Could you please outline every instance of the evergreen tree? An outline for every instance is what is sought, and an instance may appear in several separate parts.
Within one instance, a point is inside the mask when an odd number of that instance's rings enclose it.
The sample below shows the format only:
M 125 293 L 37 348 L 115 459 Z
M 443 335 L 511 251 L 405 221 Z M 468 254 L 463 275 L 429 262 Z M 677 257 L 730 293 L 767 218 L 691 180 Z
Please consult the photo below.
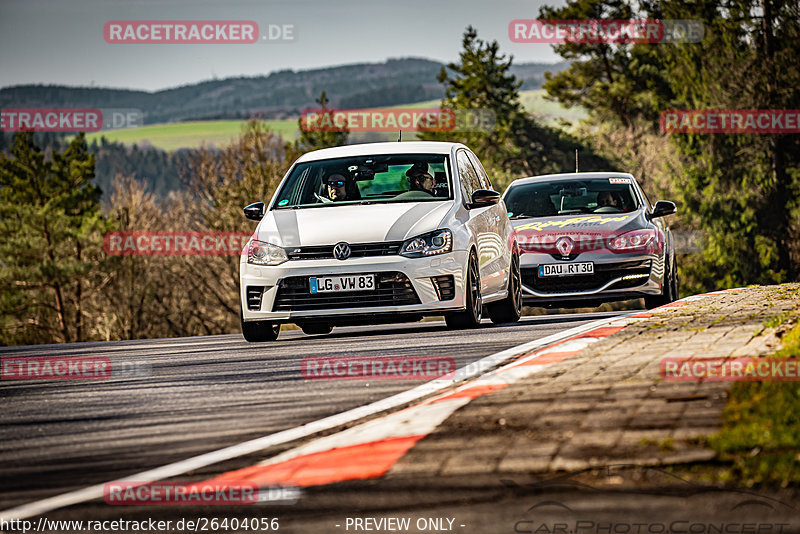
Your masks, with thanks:
M 672 96 L 672 90 L 665 76 L 664 63 L 657 46 L 672 46 L 643 43 L 567 42 L 553 45 L 555 52 L 571 63 L 570 68 L 553 75 L 548 72 L 543 86 L 549 97 L 569 107 L 578 106 L 585 108 L 594 119 L 613 122 L 632 129 L 642 125 L 650 130 L 657 129 L 660 106 Z M 539 18 L 546 20 L 615 20 L 659 18 L 659 1 L 649 5 L 649 12 L 623 0 L 576 0 L 567 2 L 566 6 L 556 8 L 545 6 L 540 9 Z M 640 119 L 647 121 L 644 125 Z
M 63 152 L 54 151 L 49 159 L 34 143 L 30 132 L 16 135 L 9 155 L 0 154 L 0 294 L 0 340 L 4 343 L 37 343 L 51 341 L 79 341 L 87 339 L 86 308 L 95 296 L 99 284 L 96 266 L 103 258 L 101 247 L 104 222 L 100 208 L 100 189 L 91 183 L 95 157 L 89 153 L 83 134 L 76 136 Z
M 575 150 L 579 150 L 582 170 L 608 170 L 608 163 L 563 131 L 538 124 L 535 119 L 524 111 L 520 103 L 518 90 L 521 84 L 510 71 L 513 58 L 501 54 L 497 41 L 488 42 L 479 40 L 476 29 L 470 26 L 464 33 L 459 63 L 451 63 L 439 73 L 438 80 L 445 85 L 445 97 L 441 103 L 441 109 L 454 111 L 458 117 L 471 113 L 489 113 L 494 116 L 494 127 L 488 130 L 477 129 L 470 131 L 440 132 L 424 132 L 419 134 L 420 139 L 455 141 L 462 142 L 475 151 L 492 175 L 493 183 L 498 190 L 517 177 L 554 172 L 574 171 Z
M 298 128 L 301 133 L 300 138 L 291 143 L 287 144 L 286 153 L 290 162 L 307 152 L 324 148 L 346 145 L 349 137 L 349 131 L 347 127 L 339 128 L 326 128 L 325 131 L 318 131 L 313 128 L 306 127 L 303 115 L 298 120 Z M 325 91 L 322 91 L 320 98 L 315 101 L 320 107 L 317 111 L 320 116 L 327 118 L 327 123 L 333 124 L 333 114 L 334 110 L 328 108 L 329 100 L 326 95 Z M 319 123 L 326 122 L 326 119 L 320 119 Z
M 479 128 L 472 131 L 462 129 L 462 125 L 457 124 L 455 132 L 422 132 L 419 137 L 425 140 L 457 140 L 464 143 L 479 155 L 485 165 L 511 170 L 519 170 L 523 165 L 520 145 L 516 142 L 524 121 L 523 111 L 519 101 L 518 89 L 522 83 L 508 72 L 513 59 L 500 53 L 497 41 L 486 42 L 479 39 L 475 28 L 469 25 L 464 34 L 458 63 L 451 63 L 441 69 L 437 80 L 445 86 L 445 96 L 440 104 L 445 113 L 452 111 L 459 119 L 469 113 L 490 113 L 495 126 L 488 131 L 483 131 Z

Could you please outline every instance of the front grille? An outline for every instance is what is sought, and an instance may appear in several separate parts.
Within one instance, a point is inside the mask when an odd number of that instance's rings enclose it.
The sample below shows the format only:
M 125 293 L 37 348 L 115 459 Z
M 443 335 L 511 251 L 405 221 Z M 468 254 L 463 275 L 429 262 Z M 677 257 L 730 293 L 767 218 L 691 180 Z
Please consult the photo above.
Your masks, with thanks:
M 247 286 L 246 290 L 248 310 L 253 311 L 259 311 L 261 307 L 262 296 L 264 291 L 264 286 Z
M 451 300 L 455 297 L 455 292 L 454 275 L 446 275 L 444 276 L 432 277 L 431 279 L 440 301 Z
M 402 241 L 384 242 L 370 243 L 350 244 L 351 254 L 351 258 L 397 255 L 402 245 Z M 334 245 L 325 245 L 321 246 L 310 246 L 287 248 L 286 250 L 289 260 L 333 259 L 333 251 Z
M 310 294 L 309 277 L 291 277 L 281 280 L 278 284 L 277 294 L 273 306 L 273 311 L 306 311 L 368 307 L 413 305 L 421 303 L 410 281 L 402 272 L 381 272 L 376 274 L 376 289 L 372 291 L 351 291 L 343 292 Z
M 651 260 L 636 261 L 615 263 L 611 264 L 594 264 L 594 274 L 588 275 L 579 275 L 560 277 L 538 277 L 538 267 L 522 268 L 522 283 L 529 288 L 542 293 L 560 293 L 589 291 L 597 289 L 603 286 L 613 279 L 629 275 L 650 275 Z M 635 287 L 641 285 L 647 280 L 646 276 L 618 281 L 607 289 L 615 289 Z

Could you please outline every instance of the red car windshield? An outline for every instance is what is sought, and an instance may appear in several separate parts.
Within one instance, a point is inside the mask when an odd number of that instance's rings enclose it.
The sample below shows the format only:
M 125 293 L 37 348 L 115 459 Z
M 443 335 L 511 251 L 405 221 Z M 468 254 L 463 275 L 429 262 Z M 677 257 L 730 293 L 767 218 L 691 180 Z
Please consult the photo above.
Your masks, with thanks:
M 570 180 L 558 180 L 520 184 L 512 187 L 504 198 L 510 217 L 515 218 L 542 217 L 587 213 L 626 213 L 636 210 L 639 206 L 630 178 L 606 178 L 604 179 Z

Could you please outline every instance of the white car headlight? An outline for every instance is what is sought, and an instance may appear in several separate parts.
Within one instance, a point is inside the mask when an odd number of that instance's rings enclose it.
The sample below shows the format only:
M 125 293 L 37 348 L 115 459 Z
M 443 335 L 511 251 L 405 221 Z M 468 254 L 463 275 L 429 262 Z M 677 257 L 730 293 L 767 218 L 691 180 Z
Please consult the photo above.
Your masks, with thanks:
M 412 238 L 405 241 L 400 250 L 400 255 L 407 257 L 424 257 L 452 252 L 452 232 L 448 229 L 442 229 Z
M 269 243 L 252 240 L 248 246 L 248 263 L 258 265 L 262 265 L 273 266 L 281 264 L 288 260 L 287 254 L 283 248 Z

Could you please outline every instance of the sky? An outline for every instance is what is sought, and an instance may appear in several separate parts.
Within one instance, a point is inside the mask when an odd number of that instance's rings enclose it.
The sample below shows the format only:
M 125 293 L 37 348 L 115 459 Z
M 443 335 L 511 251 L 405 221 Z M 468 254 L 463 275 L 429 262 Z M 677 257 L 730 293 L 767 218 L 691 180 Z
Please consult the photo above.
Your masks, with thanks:
M 548 44 L 512 43 L 508 37 L 508 23 L 515 19 L 536 19 L 541 5 L 564 5 L 564 0 L 247 0 L 0 0 L 0 87 L 28 84 L 49 84 L 123 88 L 153 91 L 216 78 L 265 75 L 276 70 L 300 70 L 364 62 L 382 62 L 389 58 L 420 57 L 446 62 L 457 60 L 465 27 L 473 24 L 482 40 L 497 40 L 503 53 L 514 55 L 514 63 L 536 62 L 555 63 L 561 59 Z M 105 22 L 123 20 L 175 21 L 180 20 L 255 20 L 261 34 L 268 34 L 269 25 L 292 25 L 294 40 L 267 40 L 251 44 L 112 44 L 105 41 L 103 31 Z

